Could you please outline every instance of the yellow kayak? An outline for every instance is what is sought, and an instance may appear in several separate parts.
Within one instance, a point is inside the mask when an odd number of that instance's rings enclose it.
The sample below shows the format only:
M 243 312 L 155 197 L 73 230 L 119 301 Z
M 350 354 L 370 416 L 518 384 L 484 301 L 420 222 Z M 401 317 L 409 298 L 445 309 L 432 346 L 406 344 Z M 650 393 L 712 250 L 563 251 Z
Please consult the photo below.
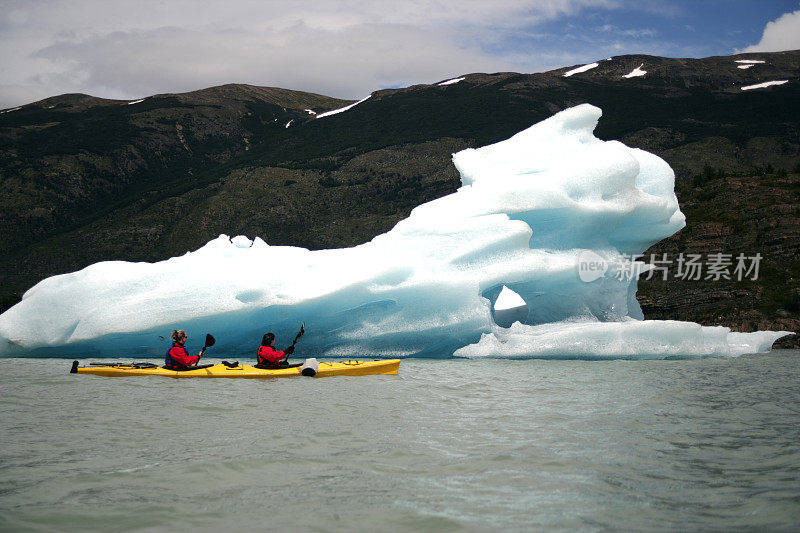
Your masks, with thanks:
M 262 369 L 246 364 L 225 364 L 203 365 L 194 369 L 177 371 L 166 369 L 157 365 L 146 363 L 113 363 L 103 364 L 95 363 L 81 368 L 75 360 L 72 365 L 71 373 L 88 374 L 111 377 L 138 376 L 154 375 L 176 378 L 258 378 L 262 379 L 307 376 L 319 377 L 340 376 L 358 376 L 380 374 L 398 374 L 400 359 L 390 360 L 328 362 L 316 362 L 313 373 L 303 367 L 297 367 L 278 369 Z

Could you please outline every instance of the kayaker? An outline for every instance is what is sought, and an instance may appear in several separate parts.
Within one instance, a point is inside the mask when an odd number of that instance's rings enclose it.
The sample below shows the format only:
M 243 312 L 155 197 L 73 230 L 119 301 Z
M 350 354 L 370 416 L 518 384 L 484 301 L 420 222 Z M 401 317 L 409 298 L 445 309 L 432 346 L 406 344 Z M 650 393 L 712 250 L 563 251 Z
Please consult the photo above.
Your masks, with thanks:
M 188 337 L 184 330 L 174 330 L 171 336 L 174 342 L 172 346 L 167 352 L 165 358 L 165 368 L 176 370 L 184 370 L 196 365 L 200 358 L 205 354 L 201 350 L 197 356 L 190 356 L 184 346 Z
M 288 368 L 302 365 L 289 365 L 287 360 L 289 355 L 293 354 L 294 348 L 293 344 L 284 351 L 279 351 L 274 348 L 275 342 L 275 335 L 270 332 L 263 335 L 261 344 L 257 351 L 257 362 L 256 367 L 261 368 L 273 369 Z

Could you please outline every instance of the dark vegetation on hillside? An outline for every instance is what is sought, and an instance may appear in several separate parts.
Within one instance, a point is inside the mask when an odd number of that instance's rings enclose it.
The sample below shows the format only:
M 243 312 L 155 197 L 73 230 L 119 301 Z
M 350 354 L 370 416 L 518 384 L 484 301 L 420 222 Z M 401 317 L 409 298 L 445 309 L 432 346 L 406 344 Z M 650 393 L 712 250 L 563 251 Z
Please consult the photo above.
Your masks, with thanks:
M 765 169 L 757 174 L 729 175 L 721 170 L 707 167 L 704 173 L 696 176 L 694 180 L 676 185 L 676 193 L 687 220 L 687 226 L 675 235 L 658 243 L 646 252 L 643 260 L 649 262 L 652 255 L 657 260 L 665 254 L 670 262 L 666 282 L 663 275 L 640 281 L 637 295 L 647 318 L 689 320 L 705 324 L 730 326 L 735 332 L 772 329 L 800 332 L 800 173 Z M 730 254 L 730 280 L 706 280 L 708 272 L 703 272 L 701 280 L 681 279 L 675 259 L 681 254 L 698 254 L 707 262 L 710 254 Z M 739 281 L 734 271 L 739 254 L 749 257 L 761 254 L 757 278 L 753 280 L 754 272 Z M 776 346 L 795 347 L 800 345 L 796 336 L 779 340 Z
M 800 52 L 699 59 L 671 59 L 624 55 L 587 72 L 564 78 L 566 68 L 544 74 L 469 74 L 463 82 L 447 86 L 427 85 L 378 92 L 349 111 L 317 120 L 307 109 L 319 113 L 353 103 L 322 96 L 276 88 L 230 85 L 182 94 L 153 96 L 135 104 L 80 95 L 61 95 L 0 115 L 0 253 L 0 311 L 14 304 L 26 289 L 46 276 L 78 269 L 100 260 L 160 260 L 198 247 L 221 233 L 260 236 L 268 242 L 316 249 L 357 245 L 387 230 L 419 204 L 454 191 L 461 182 L 449 158 L 454 151 L 500 141 L 562 109 L 587 101 L 604 110 L 595 134 L 602 139 L 617 139 L 660 155 L 676 170 L 678 195 L 690 224 L 669 245 L 690 247 L 700 224 L 723 224 L 731 237 L 722 243 L 733 252 L 746 246 L 751 253 L 770 236 L 779 242 L 770 250 L 772 270 L 748 289 L 737 283 L 730 290 L 745 290 L 760 318 L 746 319 L 732 312 L 731 297 L 703 297 L 719 287 L 690 286 L 693 305 L 676 310 L 678 285 L 642 287 L 647 317 L 678 317 L 706 323 L 764 327 L 764 320 L 796 320 L 797 261 L 796 211 L 778 206 L 797 205 L 797 174 L 800 163 Z M 779 79 L 791 80 L 785 85 L 743 92 L 741 86 Z M 734 59 L 755 58 L 767 61 L 746 70 L 738 69 Z M 621 78 L 643 62 L 646 77 Z M 750 227 L 769 219 L 771 226 Z

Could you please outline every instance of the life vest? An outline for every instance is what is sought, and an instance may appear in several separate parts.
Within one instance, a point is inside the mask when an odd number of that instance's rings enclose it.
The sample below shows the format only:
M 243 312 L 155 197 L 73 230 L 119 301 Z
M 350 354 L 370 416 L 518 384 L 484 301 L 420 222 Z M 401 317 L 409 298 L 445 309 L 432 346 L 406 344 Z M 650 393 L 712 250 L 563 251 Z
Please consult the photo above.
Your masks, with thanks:
M 172 358 L 172 352 L 176 347 L 184 353 L 180 355 L 188 356 L 188 353 L 183 346 L 175 342 L 167 351 L 165 355 L 165 367 L 171 368 L 172 367 L 184 367 L 183 363 L 179 363 Z
M 269 346 L 259 346 L 257 353 L 257 360 L 258 364 L 266 365 L 271 364 L 276 364 L 286 356 L 285 351 L 278 351 L 273 348 Z

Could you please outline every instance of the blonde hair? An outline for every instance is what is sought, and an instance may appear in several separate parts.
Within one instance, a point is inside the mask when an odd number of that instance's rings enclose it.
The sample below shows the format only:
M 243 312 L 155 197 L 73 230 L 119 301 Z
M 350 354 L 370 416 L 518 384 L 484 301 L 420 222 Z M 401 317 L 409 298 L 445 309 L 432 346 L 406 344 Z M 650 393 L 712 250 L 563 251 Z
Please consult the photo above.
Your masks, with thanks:
M 186 334 L 184 330 L 174 330 L 171 335 L 172 339 L 178 342 L 182 337 L 186 336 Z

